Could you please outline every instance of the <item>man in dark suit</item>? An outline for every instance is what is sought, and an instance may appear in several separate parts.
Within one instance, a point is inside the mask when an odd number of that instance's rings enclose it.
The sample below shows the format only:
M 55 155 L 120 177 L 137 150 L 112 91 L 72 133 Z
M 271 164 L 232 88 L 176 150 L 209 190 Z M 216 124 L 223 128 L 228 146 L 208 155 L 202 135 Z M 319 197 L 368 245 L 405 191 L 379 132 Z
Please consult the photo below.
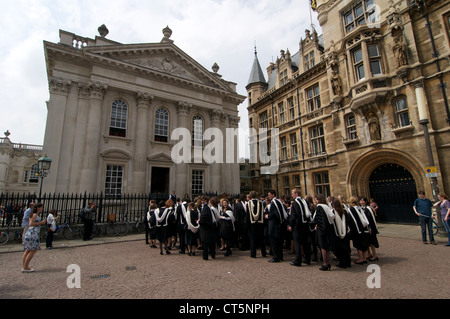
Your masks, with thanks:
M 271 201 L 270 206 L 268 217 L 268 234 L 270 242 L 271 249 L 273 254 L 273 258 L 268 261 L 271 262 L 279 262 L 283 260 L 283 249 L 282 245 L 283 241 L 282 233 L 282 228 L 285 224 L 287 216 L 284 206 L 276 197 L 276 193 L 273 189 L 268 192 L 268 196 Z
M 294 188 L 291 193 L 293 199 L 289 221 L 289 230 L 292 231 L 295 248 L 296 257 L 294 261 L 289 263 L 294 266 L 301 266 L 302 262 L 302 248 L 305 255 L 305 263 L 308 264 L 310 263 L 311 255 L 311 247 L 308 242 L 309 228 L 309 217 L 311 217 L 307 215 L 307 206 L 301 197 L 301 192 L 298 188 Z

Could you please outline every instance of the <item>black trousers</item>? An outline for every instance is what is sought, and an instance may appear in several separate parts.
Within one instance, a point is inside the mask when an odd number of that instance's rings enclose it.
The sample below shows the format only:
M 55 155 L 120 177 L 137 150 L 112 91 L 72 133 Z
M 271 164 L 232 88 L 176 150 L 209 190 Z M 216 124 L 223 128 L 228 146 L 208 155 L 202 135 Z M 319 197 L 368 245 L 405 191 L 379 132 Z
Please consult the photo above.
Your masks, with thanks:
M 181 253 L 185 253 L 186 243 L 186 229 L 183 227 L 186 225 L 178 225 L 178 232 L 180 243 L 180 251 Z
M 273 259 L 281 261 L 283 260 L 283 237 L 280 236 L 276 237 L 270 236 L 269 238 L 270 242 L 270 246 L 272 251 L 273 257 Z
M 209 240 L 205 241 L 202 242 L 203 252 L 203 259 L 208 259 L 208 254 L 211 255 L 212 258 L 215 258 L 215 251 L 216 241 L 214 238 L 213 240 Z
M 248 234 L 250 242 L 250 256 L 255 258 L 256 254 L 256 247 L 260 247 L 262 256 L 265 257 L 267 253 L 266 251 L 264 233 L 264 224 L 260 224 L 256 223 L 251 225 L 248 228 Z
M 53 231 L 49 231 L 47 232 L 46 243 L 46 248 L 48 248 L 52 246 L 53 239 L 54 233 Z
M 92 235 L 93 225 L 93 220 L 91 219 L 85 219 L 84 222 L 84 233 L 83 240 L 90 240 Z
M 309 263 L 311 259 L 311 246 L 308 240 L 308 235 L 309 229 L 305 228 L 302 228 L 298 229 L 294 229 L 292 233 L 294 242 L 295 250 L 296 257 L 294 263 L 301 265 L 302 261 L 302 247 L 304 254 L 305 258 L 305 262 Z

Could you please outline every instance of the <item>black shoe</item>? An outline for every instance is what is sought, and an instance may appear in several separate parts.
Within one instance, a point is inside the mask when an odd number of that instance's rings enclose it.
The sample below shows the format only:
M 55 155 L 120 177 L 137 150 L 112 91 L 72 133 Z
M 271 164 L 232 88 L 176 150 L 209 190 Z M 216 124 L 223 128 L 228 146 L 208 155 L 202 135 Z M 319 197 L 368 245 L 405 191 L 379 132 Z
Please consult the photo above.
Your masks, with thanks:
M 268 261 L 268 262 L 272 263 L 281 262 L 280 259 L 277 259 L 273 258 Z
M 304 263 L 308 265 L 310 265 L 310 260 L 303 260 L 303 264 Z
M 329 264 L 327 265 L 322 265 L 319 269 L 319 270 L 324 271 L 332 270 L 331 269 L 331 265 Z
M 252 258 L 256 258 L 256 256 L 254 255 L 249 256 Z
M 166 252 L 167 255 L 172 253 L 167 249 Z
M 302 265 L 294 262 L 290 262 L 290 265 L 298 267 L 302 267 L 300 266 Z

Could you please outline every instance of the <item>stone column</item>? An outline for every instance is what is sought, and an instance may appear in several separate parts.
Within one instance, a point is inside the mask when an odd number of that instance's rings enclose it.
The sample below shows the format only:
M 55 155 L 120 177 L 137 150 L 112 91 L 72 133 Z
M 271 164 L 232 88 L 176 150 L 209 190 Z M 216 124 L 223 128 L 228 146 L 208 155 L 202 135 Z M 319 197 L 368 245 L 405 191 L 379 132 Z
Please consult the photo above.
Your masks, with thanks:
M 78 83 L 78 110 L 76 120 L 76 124 L 73 149 L 71 150 L 72 156 L 72 162 L 70 170 L 70 178 L 69 193 L 78 193 L 80 190 L 80 185 L 81 171 L 83 166 L 84 150 L 86 135 L 90 102 L 90 86 L 85 83 Z
M 239 136 L 238 134 L 233 147 L 234 159 L 232 163 L 226 164 L 227 168 L 229 171 L 229 188 L 228 192 L 234 194 L 240 193 L 240 183 L 239 148 Z M 228 119 L 229 126 L 228 127 L 234 130 L 238 128 L 240 119 L 238 116 L 230 115 L 229 114 Z M 227 140 L 226 143 L 231 143 L 232 141 Z M 227 138 L 235 137 L 233 135 Z
M 99 171 L 99 162 L 100 154 L 99 154 L 101 138 L 102 106 L 103 99 L 107 88 L 107 85 L 97 82 L 95 83 L 90 83 L 90 103 L 85 144 L 83 163 L 83 167 L 81 173 L 80 192 L 95 193 L 101 190 L 97 189 L 97 185 L 101 185 L 102 182 L 100 181 L 101 171 Z
M 176 181 L 175 188 L 176 192 L 181 199 L 185 193 L 189 193 L 190 189 L 191 189 L 189 184 L 190 180 L 189 175 L 189 164 L 184 162 L 176 165 Z M 186 102 L 179 101 L 177 105 L 178 127 L 182 128 L 186 128 L 190 131 L 189 115 L 192 105 Z M 192 142 L 192 135 L 190 138 Z
M 221 164 L 216 162 L 210 164 L 210 170 L 211 174 L 210 179 L 210 191 L 219 193 L 223 192 L 223 180 L 221 176 L 221 167 L 223 164 L 223 159 Z M 221 129 L 221 118 L 222 112 L 217 110 L 210 110 L 211 128 L 216 128 Z M 213 141 L 206 141 L 205 144 L 207 145 Z M 223 142 L 220 142 L 219 146 Z
M 62 154 L 61 147 L 65 141 L 63 141 L 63 133 L 67 99 L 71 86 L 71 81 L 55 78 L 49 78 L 49 86 L 50 98 L 47 104 L 47 118 L 44 141 L 43 152 L 45 154 L 52 159 L 51 169 L 49 175 L 45 178 L 42 189 L 43 194 L 57 191 L 57 184 L 59 168 L 61 162 L 66 154 Z
M 137 115 L 137 122 L 135 135 L 134 154 L 133 188 L 135 193 L 145 193 L 146 191 L 147 162 L 149 139 L 148 141 L 149 131 L 151 132 L 153 128 L 148 125 L 149 121 L 149 110 L 153 97 L 145 93 L 138 92 L 136 95 Z

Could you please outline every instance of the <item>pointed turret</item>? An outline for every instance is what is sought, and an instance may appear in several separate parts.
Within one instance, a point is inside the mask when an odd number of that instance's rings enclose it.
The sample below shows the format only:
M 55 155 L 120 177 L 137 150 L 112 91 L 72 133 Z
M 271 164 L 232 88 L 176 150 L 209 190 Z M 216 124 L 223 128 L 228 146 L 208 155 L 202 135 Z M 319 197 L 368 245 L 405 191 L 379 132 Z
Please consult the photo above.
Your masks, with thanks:
M 260 65 L 257 55 L 256 46 L 255 49 L 255 56 L 252 68 L 247 86 L 247 90 L 250 85 L 253 84 L 261 83 L 265 84 L 267 83 L 265 79 L 264 74 Z

